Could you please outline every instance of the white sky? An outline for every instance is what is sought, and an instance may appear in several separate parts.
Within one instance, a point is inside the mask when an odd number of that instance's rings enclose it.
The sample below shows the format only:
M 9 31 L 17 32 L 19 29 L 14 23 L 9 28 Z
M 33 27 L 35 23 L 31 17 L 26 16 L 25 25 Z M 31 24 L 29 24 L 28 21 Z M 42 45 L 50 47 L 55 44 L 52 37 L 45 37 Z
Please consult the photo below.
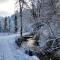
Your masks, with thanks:
M 0 0 L 0 16 L 8 16 L 14 13 L 15 9 L 15 0 Z

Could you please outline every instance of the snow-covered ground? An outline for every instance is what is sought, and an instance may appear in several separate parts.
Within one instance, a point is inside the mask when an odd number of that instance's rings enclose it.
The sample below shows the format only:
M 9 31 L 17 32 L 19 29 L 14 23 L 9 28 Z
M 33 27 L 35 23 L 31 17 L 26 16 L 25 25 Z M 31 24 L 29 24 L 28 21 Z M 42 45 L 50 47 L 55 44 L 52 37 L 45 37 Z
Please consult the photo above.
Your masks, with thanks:
M 35 56 L 30 56 L 24 53 L 22 49 L 17 48 L 16 44 L 15 43 L 15 39 L 20 35 L 18 34 L 14 34 L 10 35 L 12 34 L 8 35 L 10 34 L 1 33 L 0 36 L 0 60 L 40 60 Z

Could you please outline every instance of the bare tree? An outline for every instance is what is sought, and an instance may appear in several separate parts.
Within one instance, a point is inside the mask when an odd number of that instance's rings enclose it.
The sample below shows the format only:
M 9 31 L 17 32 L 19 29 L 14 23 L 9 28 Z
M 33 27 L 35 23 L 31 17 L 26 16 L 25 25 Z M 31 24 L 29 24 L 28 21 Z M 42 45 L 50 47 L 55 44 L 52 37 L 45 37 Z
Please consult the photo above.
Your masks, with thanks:
M 37 14 L 36 11 L 36 8 L 34 4 L 34 0 L 31 1 L 32 7 L 31 12 L 33 17 L 36 23 Z
M 21 3 L 25 1 L 23 0 L 19 0 L 20 12 L 20 16 L 21 20 L 20 18 L 21 22 L 21 31 L 20 32 L 22 38 L 22 15 L 23 3 Z
M 31 12 L 33 17 L 35 21 L 35 23 L 38 19 L 36 18 L 40 18 L 40 14 L 41 4 L 41 0 L 36 0 L 38 1 L 32 0 L 31 1 L 31 5 L 32 7 Z M 35 3 L 36 3 L 36 4 L 35 5 Z
M 41 0 L 37 0 L 37 10 L 38 14 L 37 12 L 38 16 L 39 17 L 40 17 L 40 13 L 41 5 Z

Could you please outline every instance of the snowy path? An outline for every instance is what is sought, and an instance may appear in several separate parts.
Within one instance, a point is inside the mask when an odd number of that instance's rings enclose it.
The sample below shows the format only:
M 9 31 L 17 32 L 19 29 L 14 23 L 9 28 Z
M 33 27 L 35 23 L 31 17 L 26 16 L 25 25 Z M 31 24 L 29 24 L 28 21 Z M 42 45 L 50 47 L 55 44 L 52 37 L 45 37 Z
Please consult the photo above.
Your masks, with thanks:
M 9 39 L 11 41 L 12 40 L 12 36 L 1 36 L 0 39 L 0 60 L 2 59 L 3 60 L 16 60 L 14 57 L 9 44 Z M 1 58 L 1 56 L 2 56 L 2 57 Z
M 39 60 L 36 56 L 32 56 L 32 57 L 25 54 L 20 50 L 18 49 L 16 49 L 16 47 L 14 43 L 14 40 L 17 39 L 15 38 L 19 36 L 19 34 L 12 34 L 14 35 L 10 35 L 0 36 L 0 60 Z

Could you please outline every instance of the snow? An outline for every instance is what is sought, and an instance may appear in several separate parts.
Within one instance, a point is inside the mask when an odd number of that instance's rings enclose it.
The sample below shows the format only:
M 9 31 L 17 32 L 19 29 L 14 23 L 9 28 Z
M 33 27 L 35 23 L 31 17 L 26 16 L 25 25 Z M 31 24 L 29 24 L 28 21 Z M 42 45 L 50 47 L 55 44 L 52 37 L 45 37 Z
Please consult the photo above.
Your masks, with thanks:
M 20 36 L 18 35 L 20 34 L 13 34 L 11 35 L 10 33 L 10 35 L 2 33 L 0 35 L 0 60 L 40 60 L 35 56 L 30 56 L 24 53 L 22 49 L 18 48 L 14 42 L 15 42 L 16 37 Z M 25 32 L 25 34 L 26 34 L 26 33 Z

